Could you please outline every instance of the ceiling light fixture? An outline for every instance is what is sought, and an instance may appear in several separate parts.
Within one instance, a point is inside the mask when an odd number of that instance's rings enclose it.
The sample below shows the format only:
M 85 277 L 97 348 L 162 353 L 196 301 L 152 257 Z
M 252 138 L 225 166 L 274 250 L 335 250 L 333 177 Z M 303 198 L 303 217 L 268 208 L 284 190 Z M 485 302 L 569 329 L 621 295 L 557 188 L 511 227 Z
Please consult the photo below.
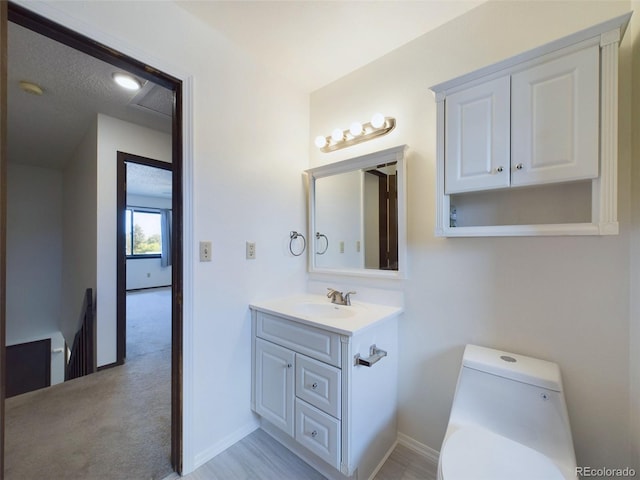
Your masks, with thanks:
M 142 86 L 141 82 L 136 78 L 128 74 L 120 72 L 112 73 L 112 77 L 115 82 L 122 87 L 129 90 L 139 90 Z
M 376 113 L 369 122 L 362 124 L 358 122 L 352 123 L 349 129 L 344 130 L 340 129 L 335 129 L 330 136 L 321 136 L 316 137 L 314 142 L 317 148 L 326 153 L 360 143 L 386 134 L 395 128 L 396 122 L 395 118 L 391 117 L 386 117 L 380 113 Z
M 22 80 L 24 81 L 19 81 L 19 85 L 22 90 L 27 93 L 39 96 L 43 94 L 43 89 L 38 85 L 32 82 Z

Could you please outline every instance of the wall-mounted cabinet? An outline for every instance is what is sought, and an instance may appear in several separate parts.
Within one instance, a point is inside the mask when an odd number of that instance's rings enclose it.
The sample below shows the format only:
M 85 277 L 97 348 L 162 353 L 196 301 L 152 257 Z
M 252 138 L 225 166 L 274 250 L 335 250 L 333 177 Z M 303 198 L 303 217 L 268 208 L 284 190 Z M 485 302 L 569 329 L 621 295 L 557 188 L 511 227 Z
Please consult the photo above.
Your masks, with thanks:
M 433 87 L 436 98 L 438 119 L 437 184 L 438 206 L 436 236 L 575 235 L 617 234 L 617 112 L 618 46 L 630 17 L 630 13 L 546 45 Z

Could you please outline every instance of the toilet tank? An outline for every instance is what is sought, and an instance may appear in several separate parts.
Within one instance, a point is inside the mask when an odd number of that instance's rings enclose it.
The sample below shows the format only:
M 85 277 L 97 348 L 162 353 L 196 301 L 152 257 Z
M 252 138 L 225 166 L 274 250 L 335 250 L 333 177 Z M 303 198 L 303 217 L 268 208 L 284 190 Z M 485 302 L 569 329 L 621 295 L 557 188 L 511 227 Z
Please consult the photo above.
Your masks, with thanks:
M 449 422 L 457 426 L 476 425 L 487 429 L 532 448 L 561 463 L 571 461 L 575 465 L 575 458 L 570 427 L 558 364 L 533 358 L 473 345 L 466 345 Z

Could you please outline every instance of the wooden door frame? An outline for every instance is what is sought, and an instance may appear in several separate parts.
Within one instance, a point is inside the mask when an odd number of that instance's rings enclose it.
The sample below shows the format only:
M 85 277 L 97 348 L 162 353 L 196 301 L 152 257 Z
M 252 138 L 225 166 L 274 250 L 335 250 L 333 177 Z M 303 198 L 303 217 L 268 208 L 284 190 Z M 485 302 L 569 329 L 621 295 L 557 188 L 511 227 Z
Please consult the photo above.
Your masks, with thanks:
M 181 80 L 109 47 L 73 30 L 13 3 L 0 0 L 0 58 L 1 62 L 0 79 L 0 162 L 0 269 L 0 361 L 0 479 L 4 474 L 4 387 L 6 311 L 6 287 L 5 283 L 6 265 L 6 107 L 7 21 L 13 22 L 94 57 L 169 89 L 174 92 L 172 119 L 172 170 L 173 194 L 172 198 L 173 226 L 172 305 L 171 430 L 171 461 L 173 469 L 180 474 L 183 468 L 183 372 L 182 368 L 183 354 L 183 281 L 184 270 L 183 251 L 183 233 L 184 229 L 183 206 L 183 88 Z
M 117 339 L 116 358 L 116 365 L 125 364 L 126 352 L 126 263 L 127 259 L 125 242 L 123 240 L 125 233 L 123 218 L 127 203 L 126 162 L 134 163 L 165 170 L 174 171 L 171 163 L 161 161 L 125 152 L 117 151 L 117 237 L 118 241 L 117 248 L 117 324 L 116 335 Z M 175 241 L 175 236 L 181 234 L 172 228 L 172 246 Z M 172 205 L 173 203 L 173 187 L 172 189 Z M 172 251 L 172 260 L 174 252 Z
M 6 239 L 7 173 L 7 150 L 6 146 L 7 134 L 7 51 L 8 9 L 7 1 L 0 1 L 0 479 L 4 478 L 5 400 L 6 318 Z

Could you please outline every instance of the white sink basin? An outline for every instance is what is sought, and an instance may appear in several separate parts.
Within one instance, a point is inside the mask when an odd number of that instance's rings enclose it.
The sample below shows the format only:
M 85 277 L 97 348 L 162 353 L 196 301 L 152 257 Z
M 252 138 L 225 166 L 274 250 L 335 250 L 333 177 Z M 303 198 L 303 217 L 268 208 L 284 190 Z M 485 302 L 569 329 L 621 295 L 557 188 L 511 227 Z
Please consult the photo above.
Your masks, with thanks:
M 296 320 L 305 324 L 319 327 L 343 335 L 352 335 L 380 321 L 399 315 L 402 311 L 401 307 L 355 301 L 349 306 L 331 304 L 324 294 L 299 294 L 267 301 L 256 302 L 249 305 L 252 310 L 278 316 L 284 316 L 292 320 Z
M 299 303 L 294 306 L 294 309 L 298 314 L 317 319 L 324 318 L 329 318 L 333 319 L 340 318 L 347 318 L 355 316 L 358 312 L 357 308 L 350 306 L 337 305 L 329 303 L 323 303 L 306 302 L 302 303 Z

